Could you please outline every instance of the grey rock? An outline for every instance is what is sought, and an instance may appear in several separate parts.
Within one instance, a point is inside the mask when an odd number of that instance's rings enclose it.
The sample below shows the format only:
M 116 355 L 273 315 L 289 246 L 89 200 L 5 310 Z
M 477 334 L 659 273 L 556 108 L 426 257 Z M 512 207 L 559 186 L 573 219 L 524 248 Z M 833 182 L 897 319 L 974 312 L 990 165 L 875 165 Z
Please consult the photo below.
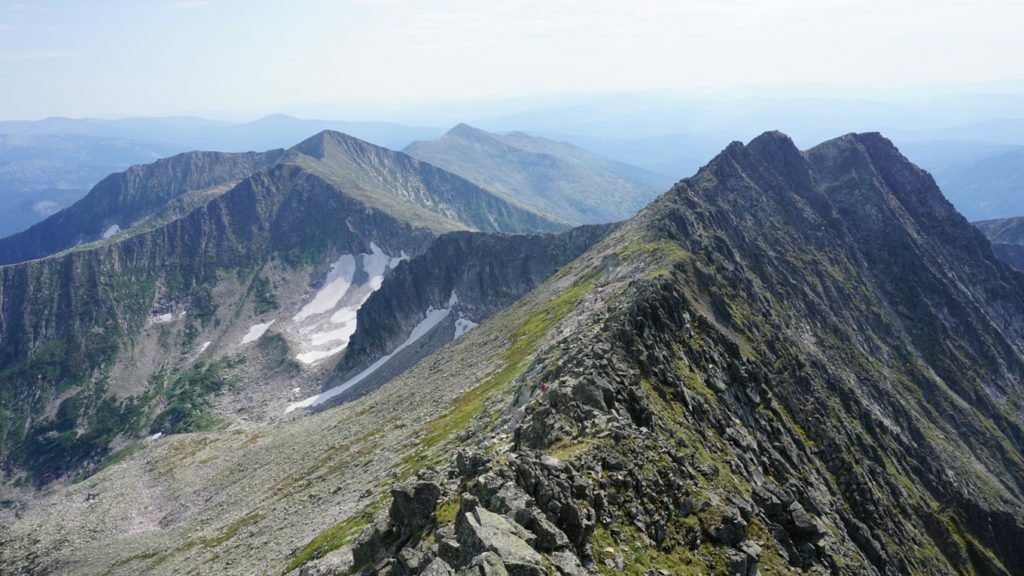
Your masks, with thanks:
M 385 551 L 385 538 L 391 531 L 387 520 L 384 516 L 379 516 L 360 533 L 353 545 L 352 553 L 355 566 L 366 566 L 371 565 L 381 558 Z
M 728 546 L 735 546 L 745 539 L 747 535 L 748 525 L 743 519 L 741 513 L 735 506 L 730 505 L 726 505 L 721 508 L 721 514 L 720 518 L 716 519 L 714 524 L 707 526 L 708 535 L 715 541 Z
M 439 528 L 435 534 L 435 538 L 437 542 L 437 551 L 438 557 L 442 559 L 447 563 L 453 566 L 458 566 L 462 565 L 462 556 L 461 547 L 456 538 L 455 531 L 452 526 L 448 525 Z
M 800 503 L 794 501 L 789 507 L 788 511 L 791 519 L 791 526 L 796 534 L 806 537 L 812 538 L 824 535 L 826 533 L 824 527 L 819 520 L 808 514 Z
M 420 573 L 426 565 L 428 559 L 424 553 L 412 548 L 403 548 L 398 554 L 398 562 L 407 570 L 412 573 Z
M 579 558 L 575 554 L 570 551 L 558 551 L 550 554 L 550 559 L 551 563 L 562 576 L 587 576 L 590 574 L 580 562 Z
M 479 506 L 471 512 L 461 512 L 456 522 L 456 534 L 461 550 L 461 557 L 464 564 L 484 552 L 493 552 L 500 557 L 511 575 L 544 576 L 541 555 L 532 548 L 530 543 L 535 537 L 527 530 L 511 520 Z
M 456 467 L 460 475 L 464 478 L 468 478 L 475 475 L 489 464 L 490 460 L 485 456 L 476 452 L 471 452 L 463 450 L 458 452 L 456 456 Z
M 444 560 L 440 558 L 436 558 L 426 566 L 420 574 L 423 576 L 453 576 L 455 573 L 449 564 Z
M 551 522 L 543 515 L 531 509 L 523 509 L 515 515 L 515 520 L 536 536 L 534 547 L 541 552 L 546 552 L 568 548 L 570 544 L 569 539 L 564 532 Z
M 424 528 L 431 522 L 441 494 L 441 488 L 434 482 L 418 482 L 412 486 L 403 486 L 392 490 L 392 501 L 389 511 L 389 516 L 392 523 L 399 527 L 403 536 L 407 536 Z
M 472 559 L 467 567 L 459 572 L 459 576 L 509 576 L 509 573 L 501 558 L 492 552 L 484 552 Z

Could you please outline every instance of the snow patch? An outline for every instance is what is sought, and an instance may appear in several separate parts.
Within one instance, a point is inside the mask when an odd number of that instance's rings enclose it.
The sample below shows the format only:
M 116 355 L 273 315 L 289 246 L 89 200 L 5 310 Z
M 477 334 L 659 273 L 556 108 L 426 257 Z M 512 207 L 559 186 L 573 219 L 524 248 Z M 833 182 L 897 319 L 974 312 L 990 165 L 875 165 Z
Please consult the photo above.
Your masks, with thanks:
M 289 413 L 299 408 L 307 408 L 321 404 L 351 388 L 368 377 L 385 364 L 395 355 L 420 339 L 446 319 L 451 312 L 451 308 L 440 309 L 436 310 L 431 307 L 427 310 L 426 318 L 417 324 L 408 338 L 392 352 L 380 358 L 367 368 L 352 378 L 340 385 L 296 403 L 289 404 L 284 413 Z
M 116 224 L 112 225 L 103 232 L 102 237 L 103 239 L 107 239 L 111 237 L 121 231 L 120 227 Z
M 164 324 L 172 322 L 174 319 L 173 313 L 166 313 L 154 316 L 150 319 L 153 324 Z
M 276 319 L 269 322 L 253 325 L 243 337 L 240 344 L 245 344 L 253 342 L 259 339 L 276 321 Z
M 298 349 L 296 359 L 307 365 L 316 363 L 344 351 L 356 328 L 357 312 L 373 292 L 380 288 L 386 275 L 403 260 L 409 258 L 403 251 L 399 257 L 390 256 L 374 243 L 370 243 L 370 254 L 342 255 L 332 266 L 322 286 L 313 297 L 291 320 L 285 328 L 292 337 Z
M 455 340 L 479 325 L 478 324 L 464 317 L 460 316 L 455 323 L 455 329 L 454 338 Z
M 211 341 L 205 341 L 201 346 L 199 350 L 199 354 L 201 354 L 206 351 L 209 346 L 211 345 Z
M 305 364 L 309 365 L 332 356 L 341 352 L 347 347 L 347 338 L 344 343 L 334 348 L 323 350 L 313 350 L 297 354 L 296 359 Z
M 305 305 L 293 319 L 297 321 L 332 310 L 338 303 L 350 288 L 356 271 L 356 258 L 352 255 L 343 255 L 333 264 L 324 282 L 323 286 L 309 303 Z
M 150 436 L 149 435 L 149 440 L 153 441 L 158 439 L 162 436 L 162 432 L 158 432 L 154 434 Z
M 479 325 L 466 317 L 465 317 L 460 308 L 455 323 L 455 330 L 453 339 L 456 339 Z M 448 303 L 450 309 L 458 309 L 459 303 L 457 293 L 453 290 Z

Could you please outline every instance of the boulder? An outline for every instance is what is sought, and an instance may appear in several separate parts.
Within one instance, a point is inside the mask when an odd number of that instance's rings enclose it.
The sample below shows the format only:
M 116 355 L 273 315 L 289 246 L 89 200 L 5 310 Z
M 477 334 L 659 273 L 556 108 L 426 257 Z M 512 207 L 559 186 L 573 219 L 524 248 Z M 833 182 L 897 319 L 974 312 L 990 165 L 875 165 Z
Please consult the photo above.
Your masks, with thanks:
M 461 561 L 465 564 L 485 552 L 492 552 L 498 555 L 511 576 L 545 576 L 546 572 L 541 567 L 543 557 L 531 547 L 535 537 L 527 530 L 512 520 L 492 512 L 481 506 L 477 506 L 474 510 L 467 512 L 460 512 L 455 529 L 457 539 L 461 549 Z
M 389 511 L 389 516 L 391 523 L 398 527 L 403 537 L 416 533 L 429 525 L 433 518 L 441 493 L 441 489 L 435 482 L 418 482 L 411 486 L 404 486 L 392 489 L 392 501 Z
M 454 576 L 455 573 L 449 564 L 440 558 L 436 558 L 426 566 L 420 574 L 423 576 Z
M 385 543 L 389 538 L 391 530 L 387 518 L 378 515 L 373 522 L 362 531 L 353 544 L 352 550 L 354 565 L 358 567 L 371 565 L 384 556 L 386 549 Z
M 492 552 L 484 552 L 472 559 L 467 567 L 459 572 L 459 576 L 509 576 L 509 573 L 501 558 Z
M 719 543 L 729 546 L 735 546 L 747 537 L 748 526 L 737 507 L 730 505 L 724 505 L 718 508 L 718 514 L 708 514 L 714 517 L 706 526 L 706 530 L 711 539 Z
M 567 549 L 570 545 L 570 541 L 566 534 L 551 522 L 542 514 L 532 509 L 523 509 L 517 510 L 514 520 L 531 532 L 537 538 L 533 547 L 542 552 Z

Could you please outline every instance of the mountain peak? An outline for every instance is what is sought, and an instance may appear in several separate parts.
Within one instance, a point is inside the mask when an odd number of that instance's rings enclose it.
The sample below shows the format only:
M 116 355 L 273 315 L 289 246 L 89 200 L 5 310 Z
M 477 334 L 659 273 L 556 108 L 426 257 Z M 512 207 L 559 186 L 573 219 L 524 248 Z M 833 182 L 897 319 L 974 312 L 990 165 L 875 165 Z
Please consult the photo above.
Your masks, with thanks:
M 444 136 L 451 136 L 474 139 L 485 138 L 491 138 L 495 137 L 491 133 L 464 123 L 459 123 L 448 131 Z
M 341 132 L 327 129 L 317 133 L 296 145 L 292 149 L 305 155 L 319 159 L 325 158 L 327 151 L 331 147 L 358 148 L 372 145 L 357 138 Z
M 750 141 L 748 147 L 754 148 L 773 147 L 788 147 L 797 149 L 791 138 L 786 134 L 777 130 L 772 130 L 764 132 Z
M 804 160 L 800 151 L 789 136 L 779 131 L 767 131 L 755 138 L 746 146 L 746 150 L 751 154 L 777 169 L 791 171 L 796 168 L 804 166 Z

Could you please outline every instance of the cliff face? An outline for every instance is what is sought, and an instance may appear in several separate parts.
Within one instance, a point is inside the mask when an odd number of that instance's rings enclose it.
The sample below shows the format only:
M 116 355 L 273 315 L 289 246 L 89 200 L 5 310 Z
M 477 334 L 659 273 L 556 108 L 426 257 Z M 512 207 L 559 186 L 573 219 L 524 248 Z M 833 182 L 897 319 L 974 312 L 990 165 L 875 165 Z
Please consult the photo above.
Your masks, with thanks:
M 444 322 L 445 335 L 418 347 L 415 355 L 402 359 L 405 366 L 416 362 L 514 302 L 584 252 L 612 229 L 610 225 L 583 226 L 560 234 L 512 235 L 460 232 L 442 235 L 422 254 L 399 266 L 359 310 L 356 330 L 327 387 L 343 383 L 375 361 L 398 348 L 428 316 L 431 310 L 450 309 L 451 322 Z M 363 395 L 370 390 L 372 380 L 357 391 Z

